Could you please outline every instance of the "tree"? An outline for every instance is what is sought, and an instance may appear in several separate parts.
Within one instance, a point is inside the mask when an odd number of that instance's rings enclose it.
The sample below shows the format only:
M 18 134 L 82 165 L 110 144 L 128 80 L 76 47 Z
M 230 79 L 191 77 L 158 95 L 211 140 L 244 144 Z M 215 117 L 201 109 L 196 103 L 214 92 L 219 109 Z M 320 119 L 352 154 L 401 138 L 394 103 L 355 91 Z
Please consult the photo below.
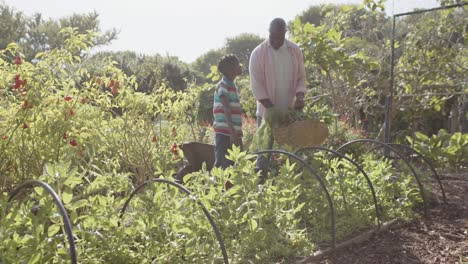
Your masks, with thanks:
M 99 23 L 99 16 L 95 11 L 87 14 L 74 14 L 68 17 L 64 17 L 57 20 L 51 19 L 44 19 L 39 12 L 29 17 L 22 14 L 22 12 L 16 11 L 6 5 L 0 4 L 0 48 L 5 48 L 10 42 L 17 42 L 20 46 L 20 50 L 25 56 L 27 60 L 32 60 L 37 53 L 63 47 L 65 39 L 63 35 L 58 33 L 63 29 L 69 27 L 76 28 L 78 33 L 84 34 L 90 31 L 99 33 L 92 41 L 95 46 L 107 44 L 116 38 L 118 33 L 116 29 L 113 29 L 102 32 Z
M 237 36 L 231 38 L 227 38 L 225 48 L 226 53 L 230 53 L 235 54 L 238 58 L 240 63 L 247 67 L 249 61 L 250 55 L 255 47 L 261 43 L 264 39 L 254 34 L 244 33 Z
M 120 51 L 116 52 L 100 52 L 95 54 L 86 60 L 86 68 L 95 76 L 100 76 L 102 69 L 106 64 L 108 59 L 114 61 L 117 68 L 121 69 L 127 76 L 135 76 L 138 86 L 137 91 L 149 94 L 152 93 L 155 88 L 159 88 L 164 81 L 164 77 L 162 73 L 161 60 L 161 56 L 158 55 L 154 56 L 146 56 L 130 51 Z
M 227 38 L 224 46 L 220 49 L 213 49 L 202 55 L 198 57 L 192 65 L 195 70 L 201 72 L 204 76 L 208 75 L 211 71 L 211 66 L 217 66 L 219 59 L 226 54 L 233 54 L 237 56 L 240 63 L 246 67 L 248 66 L 250 55 L 254 48 L 261 43 L 263 39 L 257 35 L 248 33 L 243 33 L 231 38 Z
M 466 114 L 463 109 L 463 96 L 458 96 L 466 90 L 466 72 L 468 68 L 467 52 L 464 46 L 463 34 L 466 30 L 466 15 L 464 10 L 460 8 L 420 14 L 405 17 L 398 22 L 397 28 L 404 37 L 404 41 L 398 42 L 395 64 L 395 94 L 404 96 L 395 98 L 395 104 L 399 108 L 398 116 L 401 126 L 425 131 L 430 134 L 435 133 L 441 128 L 449 128 L 452 132 L 461 130 L 460 126 L 463 124 L 463 118 Z M 453 122 L 450 126 L 447 121 Z M 456 120 L 460 117 L 460 121 Z
M 205 76 L 209 74 L 211 72 L 210 68 L 214 65 L 217 65 L 220 59 L 226 52 L 222 49 L 213 49 L 198 57 L 192 64 L 193 69 L 200 72 Z
M 315 26 L 319 26 L 321 25 L 322 17 L 321 11 L 323 6 L 319 6 L 315 5 L 310 7 L 306 10 L 301 13 L 298 17 L 303 24 L 307 23 L 307 22 Z M 290 27 L 291 28 L 293 21 L 289 23 Z
M 5 5 L 0 4 L 0 49 L 4 49 L 9 43 L 14 42 L 19 42 L 21 38 L 25 35 L 27 30 L 26 25 L 27 19 L 22 12 L 17 12 L 13 9 Z
M 87 67 L 93 69 L 90 71 L 99 73 L 101 65 L 105 65 L 105 59 L 109 58 L 115 62 L 117 67 L 123 71 L 127 76 L 135 76 L 138 84 L 138 91 L 148 93 L 152 92 L 163 84 L 176 91 L 182 91 L 186 89 L 191 82 L 200 83 L 200 77 L 185 63 L 181 61 L 176 56 L 165 56 L 157 55 L 151 56 L 143 55 L 139 55 L 131 51 L 121 51 L 119 52 L 101 52 L 94 55 L 87 60 Z
M 93 46 L 97 46 L 107 44 L 114 40 L 118 34 L 116 29 L 112 29 L 102 33 L 99 24 L 99 15 L 95 12 L 86 14 L 74 14 L 69 17 L 60 18 L 59 20 L 48 19 L 48 20 L 43 19 L 42 14 L 35 14 L 27 22 L 27 33 L 23 38 L 23 49 L 24 49 L 28 59 L 32 59 L 35 54 L 56 48 L 63 47 L 64 40 L 63 36 L 59 33 L 62 28 L 70 27 L 77 28 L 78 33 L 84 34 L 89 31 L 100 33 L 93 40 Z

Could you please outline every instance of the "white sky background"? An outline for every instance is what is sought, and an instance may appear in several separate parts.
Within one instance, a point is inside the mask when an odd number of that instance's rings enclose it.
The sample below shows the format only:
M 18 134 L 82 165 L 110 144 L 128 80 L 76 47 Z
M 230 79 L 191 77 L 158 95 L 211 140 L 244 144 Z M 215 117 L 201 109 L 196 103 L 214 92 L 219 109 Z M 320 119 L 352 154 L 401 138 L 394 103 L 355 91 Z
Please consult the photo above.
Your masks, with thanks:
M 266 38 L 269 21 L 276 17 L 282 17 L 287 21 L 291 20 L 312 5 L 327 3 L 346 3 L 361 4 L 363 0 L 234 0 L 228 1 L 216 0 L 72 0 L 0 0 L 6 4 L 28 15 L 42 13 L 44 18 L 58 18 L 76 13 L 85 13 L 95 11 L 99 14 L 100 24 L 103 31 L 112 28 L 120 30 L 117 40 L 102 48 L 102 50 L 122 51 L 128 50 L 151 55 L 156 54 L 178 56 L 182 61 L 191 62 L 204 53 L 212 49 L 220 48 L 224 45 L 226 38 L 235 36 L 241 33 L 254 33 Z M 387 14 L 406 12 L 411 11 L 415 8 L 431 8 L 440 5 L 436 0 L 387 0 L 386 7 Z

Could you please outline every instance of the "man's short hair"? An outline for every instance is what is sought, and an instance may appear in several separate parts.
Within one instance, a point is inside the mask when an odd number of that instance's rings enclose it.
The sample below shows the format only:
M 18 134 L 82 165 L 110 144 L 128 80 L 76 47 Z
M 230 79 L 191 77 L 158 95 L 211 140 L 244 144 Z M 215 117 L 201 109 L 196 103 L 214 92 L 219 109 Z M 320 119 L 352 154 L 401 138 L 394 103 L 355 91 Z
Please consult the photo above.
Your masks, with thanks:
M 227 54 L 220 59 L 218 63 L 218 71 L 225 75 L 227 70 L 239 63 L 238 58 L 233 54 Z
M 272 30 L 282 30 L 287 31 L 287 26 L 285 20 L 281 18 L 274 18 L 270 23 L 269 29 L 270 33 Z

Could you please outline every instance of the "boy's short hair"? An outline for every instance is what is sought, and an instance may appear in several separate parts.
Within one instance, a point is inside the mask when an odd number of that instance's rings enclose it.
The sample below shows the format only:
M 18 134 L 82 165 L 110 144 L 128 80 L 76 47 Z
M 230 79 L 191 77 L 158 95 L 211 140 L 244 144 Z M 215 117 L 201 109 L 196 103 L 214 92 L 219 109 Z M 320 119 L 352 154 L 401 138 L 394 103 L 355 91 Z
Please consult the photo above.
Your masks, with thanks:
M 227 54 L 220 59 L 218 63 L 218 71 L 224 75 L 226 74 L 226 72 L 229 68 L 234 66 L 239 63 L 238 58 L 233 54 Z

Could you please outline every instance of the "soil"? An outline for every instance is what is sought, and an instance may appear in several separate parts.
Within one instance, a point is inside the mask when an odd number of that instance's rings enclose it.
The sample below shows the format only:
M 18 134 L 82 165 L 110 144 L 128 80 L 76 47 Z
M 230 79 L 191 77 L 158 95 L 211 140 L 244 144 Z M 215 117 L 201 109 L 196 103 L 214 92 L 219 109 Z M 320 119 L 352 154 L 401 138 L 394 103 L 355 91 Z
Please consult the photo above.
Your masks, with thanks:
M 400 221 L 395 227 L 375 235 L 368 240 L 337 251 L 334 256 L 330 256 L 318 262 L 309 262 L 324 264 L 338 263 L 355 264 L 392 264 L 396 263 L 415 264 L 439 264 L 443 263 L 458 264 L 468 264 L 468 172 L 463 173 L 439 173 L 447 198 L 447 204 L 442 203 L 442 196 L 435 183 L 433 188 L 436 199 L 440 201 L 429 208 L 427 217 L 422 217 L 405 223 Z

